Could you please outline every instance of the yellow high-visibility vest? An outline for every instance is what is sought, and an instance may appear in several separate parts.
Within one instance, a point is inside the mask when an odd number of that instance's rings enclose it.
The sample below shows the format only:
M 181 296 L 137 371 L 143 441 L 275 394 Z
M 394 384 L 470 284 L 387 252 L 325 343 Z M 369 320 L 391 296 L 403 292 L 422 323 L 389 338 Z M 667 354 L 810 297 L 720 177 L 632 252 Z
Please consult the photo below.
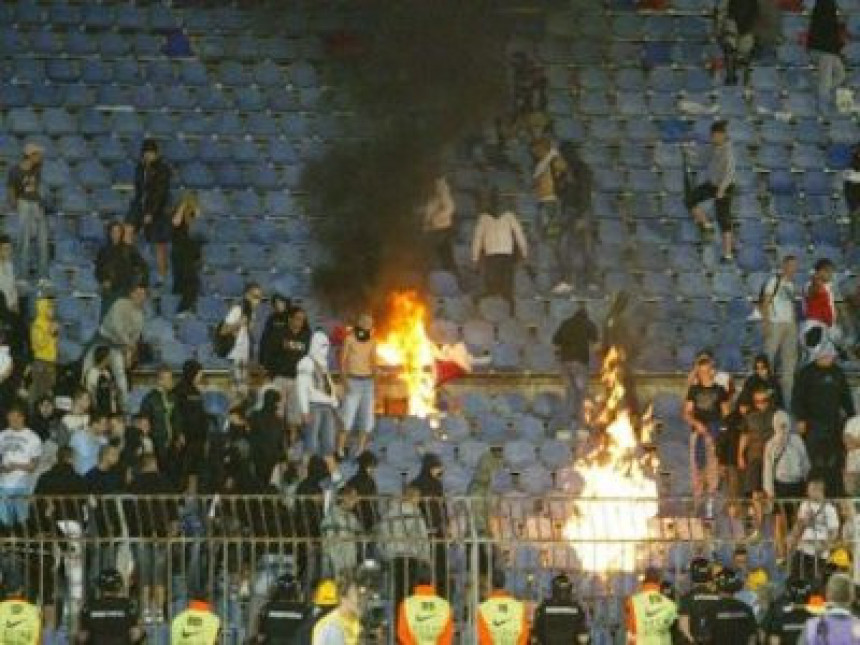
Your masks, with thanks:
M 215 645 L 219 635 L 221 622 L 219 617 L 213 613 L 207 603 L 192 601 L 187 609 L 175 617 L 171 625 L 171 645 Z
M 451 618 L 450 604 L 444 599 L 438 596 L 431 589 L 423 589 L 419 587 L 414 594 L 403 601 L 403 616 L 407 622 L 409 631 L 416 645 L 437 645 Z
M 38 607 L 22 599 L 9 599 L 0 603 L 0 642 L 4 645 L 39 645 L 41 636 L 41 613 Z
M 479 614 L 483 619 L 492 645 L 518 645 L 523 637 L 523 631 L 528 628 L 525 618 L 525 604 L 506 594 L 491 596 L 479 606 Z
M 656 586 L 646 585 L 643 589 L 632 596 L 630 600 L 629 610 L 632 614 L 628 619 L 630 629 L 635 645 L 671 645 L 672 641 L 671 630 L 673 624 L 677 617 L 677 609 L 675 603 L 661 594 Z

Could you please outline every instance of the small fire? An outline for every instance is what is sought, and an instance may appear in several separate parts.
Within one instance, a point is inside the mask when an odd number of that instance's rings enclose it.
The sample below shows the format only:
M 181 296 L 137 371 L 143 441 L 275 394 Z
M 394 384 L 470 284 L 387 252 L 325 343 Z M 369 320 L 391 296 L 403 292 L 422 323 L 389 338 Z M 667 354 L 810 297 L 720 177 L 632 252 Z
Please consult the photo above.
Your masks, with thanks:
M 625 392 L 621 377 L 623 356 L 613 347 L 604 359 L 601 381 L 606 388 L 606 397 L 596 419 L 597 426 L 606 428 L 599 446 L 588 455 L 576 461 L 575 466 L 584 481 L 584 487 L 579 499 L 574 504 L 575 511 L 564 526 L 563 535 L 571 543 L 585 570 L 593 572 L 635 571 L 637 563 L 637 545 L 652 537 L 652 520 L 658 514 L 657 483 L 653 475 L 653 463 L 637 452 L 639 444 L 630 415 L 624 405 Z M 651 430 L 643 427 L 643 435 Z
M 377 345 L 377 355 L 381 362 L 389 366 L 400 368 L 398 377 L 406 384 L 408 395 L 408 410 L 411 415 L 424 418 L 436 412 L 435 399 L 435 384 L 434 367 L 437 348 L 427 335 L 425 323 L 426 315 L 426 307 L 416 290 L 394 292 L 389 299 L 385 331 L 380 335 L 382 339 Z

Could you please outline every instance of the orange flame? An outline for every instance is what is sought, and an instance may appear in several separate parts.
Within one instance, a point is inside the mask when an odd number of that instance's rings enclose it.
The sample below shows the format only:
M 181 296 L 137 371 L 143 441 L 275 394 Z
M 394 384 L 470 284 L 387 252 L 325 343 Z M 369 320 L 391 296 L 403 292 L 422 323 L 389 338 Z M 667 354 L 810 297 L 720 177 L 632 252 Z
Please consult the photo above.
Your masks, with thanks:
M 606 429 L 602 445 L 592 453 L 576 461 L 575 466 L 584 481 L 584 489 L 575 504 L 575 512 L 568 520 L 563 531 L 565 538 L 570 541 L 584 569 L 592 572 L 633 571 L 637 568 L 637 545 L 653 536 L 652 521 L 658 512 L 657 482 L 644 458 L 636 453 L 639 445 L 629 413 L 624 407 L 624 388 L 621 382 L 623 355 L 612 347 L 604 359 L 601 380 L 606 389 L 606 396 L 595 423 Z M 643 428 L 643 436 L 651 434 L 649 428 Z
M 392 293 L 389 299 L 385 330 L 377 347 L 377 354 L 380 361 L 386 365 L 400 368 L 399 377 L 406 385 L 408 394 L 408 410 L 411 415 L 423 418 L 436 412 L 435 401 L 435 379 L 433 370 L 435 361 L 436 347 L 427 335 L 425 323 L 427 313 L 426 306 L 417 292 L 413 290 Z

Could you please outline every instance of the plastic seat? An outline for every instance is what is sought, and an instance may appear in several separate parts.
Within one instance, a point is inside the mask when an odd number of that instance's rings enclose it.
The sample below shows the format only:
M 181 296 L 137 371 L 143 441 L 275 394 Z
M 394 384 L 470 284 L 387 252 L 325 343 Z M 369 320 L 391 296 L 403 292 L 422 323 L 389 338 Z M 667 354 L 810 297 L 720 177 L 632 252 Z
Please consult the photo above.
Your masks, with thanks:
M 468 320 L 464 326 L 463 331 L 463 337 L 466 343 L 472 348 L 479 351 L 486 351 L 490 349 L 494 342 L 494 331 L 492 326 L 487 322 L 480 320 Z
M 544 442 L 540 447 L 539 452 L 541 461 L 550 469 L 556 469 L 568 466 L 573 462 L 571 447 L 567 443 L 557 440 L 551 439 Z
M 44 111 L 42 115 L 43 125 L 45 132 L 51 136 L 59 136 L 67 134 L 71 134 L 78 131 L 77 123 L 66 110 L 57 108 L 52 108 Z
M 37 113 L 32 108 L 12 108 L 8 113 L 6 122 L 10 131 L 17 135 L 32 135 L 40 132 L 42 129 L 41 121 Z

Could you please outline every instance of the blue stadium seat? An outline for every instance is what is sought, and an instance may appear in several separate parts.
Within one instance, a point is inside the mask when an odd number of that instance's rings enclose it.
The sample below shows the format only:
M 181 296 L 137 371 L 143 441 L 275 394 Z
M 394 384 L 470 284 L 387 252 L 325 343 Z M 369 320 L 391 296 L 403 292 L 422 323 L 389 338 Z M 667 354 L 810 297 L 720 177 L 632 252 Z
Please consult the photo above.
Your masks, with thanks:
M 572 452 L 568 443 L 553 439 L 548 439 L 540 447 L 539 451 L 541 460 L 549 469 L 556 469 L 568 466 L 572 463 Z

